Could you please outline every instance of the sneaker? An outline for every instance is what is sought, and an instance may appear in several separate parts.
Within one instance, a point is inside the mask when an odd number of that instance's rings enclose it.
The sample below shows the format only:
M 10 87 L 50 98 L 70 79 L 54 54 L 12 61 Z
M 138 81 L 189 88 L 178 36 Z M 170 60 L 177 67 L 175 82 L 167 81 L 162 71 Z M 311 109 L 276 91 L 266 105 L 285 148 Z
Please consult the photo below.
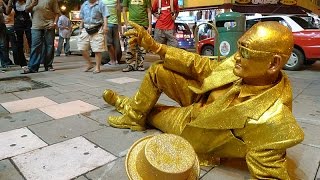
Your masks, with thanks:
M 104 65 L 104 66 L 111 67 L 116 67 L 118 63 L 117 64 L 117 60 L 115 63 L 111 63 L 109 62 L 105 64 Z
M 58 55 L 54 55 L 57 57 L 61 56 L 57 54 Z
M 34 71 L 30 69 L 27 67 L 26 68 L 22 70 L 24 71 L 20 73 L 23 74 L 27 74 L 32 73 L 36 73 L 39 71 Z
M 121 70 L 123 71 L 121 72 L 127 72 L 134 71 L 134 70 L 133 66 L 129 65 L 125 68 Z
M 142 66 L 140 66 L 136 69 L 139 71 L 145 71 L 145 68 Z
M 45 67 L 45 71 L 54 71 L 56 70 L 52 67 Z

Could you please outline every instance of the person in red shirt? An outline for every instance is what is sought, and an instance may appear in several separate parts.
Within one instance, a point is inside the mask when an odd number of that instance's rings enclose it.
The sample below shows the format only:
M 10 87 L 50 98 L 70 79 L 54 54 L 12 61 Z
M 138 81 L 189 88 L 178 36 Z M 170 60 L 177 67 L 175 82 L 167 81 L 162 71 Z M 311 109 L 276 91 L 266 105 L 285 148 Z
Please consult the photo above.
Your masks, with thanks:
M 177 38 L 176 40 L 175 33 L 175 20 L 178 15 L 179 11 L 178 0 L 155 0 L 153 3 L 152 8 L 152 12 L 153 14 L 157 19 L 154 32 L 154 39 L 158 42 L 162 44 L 166 44 L 170 46 L 177 47 L 178 45 Z

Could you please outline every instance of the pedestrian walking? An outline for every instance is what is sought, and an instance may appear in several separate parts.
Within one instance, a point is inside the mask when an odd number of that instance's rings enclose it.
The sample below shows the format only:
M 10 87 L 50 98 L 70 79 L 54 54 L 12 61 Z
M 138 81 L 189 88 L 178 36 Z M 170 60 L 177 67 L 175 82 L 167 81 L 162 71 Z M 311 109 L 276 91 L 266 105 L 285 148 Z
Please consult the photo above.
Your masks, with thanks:
M 138 24 L 148 30 L 148 31 L 151 35 L 152 27 L 151 1 L 149 0 L 143 0 L 145 1 L 137 0 L 123 0 L 123 14 L 125 25 L 127 30 L 133 28 L 129 26 L 128 27 L 128 23 L 127 10 L 129 13 L 129 20 Z M 146 51 L 143 47 L 136 45 L 138 46 L 131 47 L 127 47 L 126 58 L 127 67 L 122 70 L 123 72 L 127 72 L 136 70 L 140 71 L 144 71 L 145 69 L 143 65 L 145 54 L 146 56 Z
M 9 67 L 7 66 L 12 64 L 12 63 L 9 58 L 9 50 L 7 44 L 7 29 L 5 23 L 4 15 L 7 15 L 7 4 L 2 0 L 0 0 L 0 67 L 5 69 Z
M 166 44 L 173 47 L 178 47 L 178 43 L 175 34 L 176 34 L 175 29 L 175 20 L 179 13 L 179 11 L 178 0 L 155 0 L 153 3 L 152 8 L 152 12 L 153 14 L 157 19 L 154 32 L 154 39 L 158 42 L 162 44 Z
M 105 35 L 108 31 L 108 21 L 109 13 L 108 9 L 101 0 L 88 0 L 83 3 L 80 10 L 80 19 L 81 17 L 80 30 L 81 34 L 80 34 L 78 42 L 78 46 L 79 50 L 81 50 L 83 58 L 87 61 L 87 66 L 84 71 L 86 72 L 90 70 L 94 67 L 92 64 L 89 54 L 90 46 L 95 55 L 96 65 L 95 69 L 92 73 L 100 73 L 100 70 L 102 54 L 106 49 L 105 44 Z
M 21 65 L 19 66 L 23 67 L 27 65 L 27 61 L 24 54 L 24 34 L 26 38 L 29 48 L 31 47 L 31 28 L 32 24 L 31 19 L 29 13 L 25 11 L 26 4 L 26 0 L 9 0 L 8 11 L 14 10 L 14 23 L 13 27 L 14 31 L 14 35 L 16 40 L 15 46 L 16 50 L 16 57 L 15 55 L 15 51 L 13 51 L 15 65 Z
M 12 9 L 12 7 L 10 11 L 9 6 L 10 6 L 9 3 L 11 2 L 6 2 L 8 3 L 7 8 L 8 6 L 7 11 L 8 15 L 4 15 L 5 23 L 7 29 L 6 34 L 7 32 L 7 37 L 6 44 L 7 48 L 9 51 L 10 53 L 10 49 L 12 51 L 13 59 L 14 64 L 19 64 L 18 59 L 19 59 L 18 55 L 17 46 L 17 40 L 14 28 L 14 19 L 15 13 Z M 11 59 L 10 61 L 12 62 Z
M 26 0 L 26 6 L 25 10 L 32 13 L 32 26 L 31 31 L 32 39 L 30 59 L 27 67 L 21 74 L 34 73 L 38 72 L 41 61 L 44 65 L 45 71 L 52 71 L 56 70 L 52 67 L 54 56 L 54 42 L 56 23 L 58 19 L 60 13 L 58 4 L 57 0 Z
M 56 56 L 60 56 L 62 49 L 63 45 L 64 47 L 64 52 L 67 57 L 70 53 L 70 38 L 72 30 L 72 25 L 70 19 L 65 15 L 66 13 L 64 10 L 62 13 L 61 11 L 61 16 L 59 17 L 57 25 L 59 29 L 59 40 L 58 45 L 57 52 Z
M 103 0 L 103 2 L 108 9 L 110 15 L 108 19 L 108 31 L 106 35 L 106 39 L 108 52 L 109 54 L 110 60 L 107 64 L 107 65 L 112 66 L 116 65 L 120 59 L 116 58 L 119 56 L 117 54 L 119 50 L 120 39 L 119 35 L 121 20 L 121 11 L 120 0 Z

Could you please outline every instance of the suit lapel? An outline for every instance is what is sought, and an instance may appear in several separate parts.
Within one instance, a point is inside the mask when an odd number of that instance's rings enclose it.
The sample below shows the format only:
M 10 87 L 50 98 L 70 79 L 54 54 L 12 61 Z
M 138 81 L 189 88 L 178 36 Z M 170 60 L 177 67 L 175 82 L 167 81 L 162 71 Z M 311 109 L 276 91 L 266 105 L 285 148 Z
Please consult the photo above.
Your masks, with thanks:
M 263 93 L 251 99 L 231 107 L 222 110 L 220 109 L 213 109 L 216 107 L 211 106 L 212 109 L 207 109 L 202 113 L 193 121 L 188 125 L 195 127 L 203 128 L 208 129 L 228 129 L 243 128 L 248 119 L 253 119 L 257 120 L 263 113 L 273 105 L 280 96 L 282 92 L 284 85 L 284 77 L 282 77 L 281 81 L 277 84 Z
M 233 82 L 241 78 L 237 77 L 239 76 L 234 75 L 233 71 L 235 64 L 235 60 L 232 55 L 231 57 L 227 59 L 214 69 L 214 71 L 206 78 L 204 80 L 201 87 L 200 88 L 191 86 L 189 86 L 190 89 L 197 94 L 202 94 L 216 88 Z

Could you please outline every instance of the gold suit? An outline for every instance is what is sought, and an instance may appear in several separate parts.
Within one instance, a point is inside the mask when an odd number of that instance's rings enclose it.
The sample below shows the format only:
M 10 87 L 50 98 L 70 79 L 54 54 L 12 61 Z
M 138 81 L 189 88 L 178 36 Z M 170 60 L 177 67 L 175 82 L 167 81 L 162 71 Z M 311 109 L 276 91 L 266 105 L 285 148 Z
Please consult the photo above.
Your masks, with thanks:
M 180 103 L 181 107 L 169 107 L 157 105 L 151 112 L 148 118 L 148 122 L 157 128 L 165 132 L 177 134 L 188 140 L 199 154 L 208 154 L 218 157 L 245 157 L 247 163 L 252 176 L 259 179 L 266 177 L 282 179 L 290 179 L 286 170 L 285 152 L 287 148 L 297 144 L 303 140 L 303 132 L 296 122 L 291 112 L 292 94 L 290 84 L 288 79 L 283 71 L 277 83 L 263 90 L 259 87 L 244 87 L 250 91 L 259 93 L 257 94 L 251 94 L 248 100 L 232 105 L 236 94 L 231 95 L 231 101 L 222 96 L 218 96 L 214 101 L 206 100 L 212 96 L 215 92 L 225 89 L 232 91 L 232 86 L 240 86 L 240 90 L 242 85 L 234 85 L 234 82 L 238 82 L 238 78 L 232 72 L 234 65 L 233 57 L 226 60 L 219 66 L 206 58 L 173 48 L 169 48 L 163 64 L 156 65 L 150 69 L 149 74 L 152 78 L 155 68 L 157 76 L 153 83 L 165 92 L 169 91 L 168 96 Z M 179 60 L 172 61 L 170 58 L 174 58 L 177 53 L 181 54 Z M 165 86 L 161 83 L 162 79 L 166 79 Z M 181 78 L 180 75 L 186 77 L 190 77 L 190 79 Z M 181 88 L 189 86 L 189 90 Z
M 228 58 L 221 62 L 214 61 L 196 54 L 168 46 L 164 60 L 153 64 L 149 69 L 136 95 L 130 99 L 126 98 L 121 105 L 116 106 L 118 111 L 122 112 L 129 111 L 135 111 L 128 115 L 133 119 L 138 119 L 140 126 L 144 121 L 164 132 L 180 135 L 189 141 L 203 162 L 208 162 L 206 157 L 244 157 L 253 178 L 262 179 L 289 179 L 286 164 L 286 149 L 300 143 L 304 137 L 304 133 L 297 123 L 291 112 L 292 100 L 292 93 L 289 80 L 284 72 L 280 72 L 279 76 L 276 81 L 268 85 L 260 86 L 249 85 L 242 82 L 242 79 L 234 74 L 235 60 L 234 56 Z M 178 103 L 181 107 L 165 106 L 156 103 L 162 92 Z M 110 125 L 117 121 L 109 121 Z

